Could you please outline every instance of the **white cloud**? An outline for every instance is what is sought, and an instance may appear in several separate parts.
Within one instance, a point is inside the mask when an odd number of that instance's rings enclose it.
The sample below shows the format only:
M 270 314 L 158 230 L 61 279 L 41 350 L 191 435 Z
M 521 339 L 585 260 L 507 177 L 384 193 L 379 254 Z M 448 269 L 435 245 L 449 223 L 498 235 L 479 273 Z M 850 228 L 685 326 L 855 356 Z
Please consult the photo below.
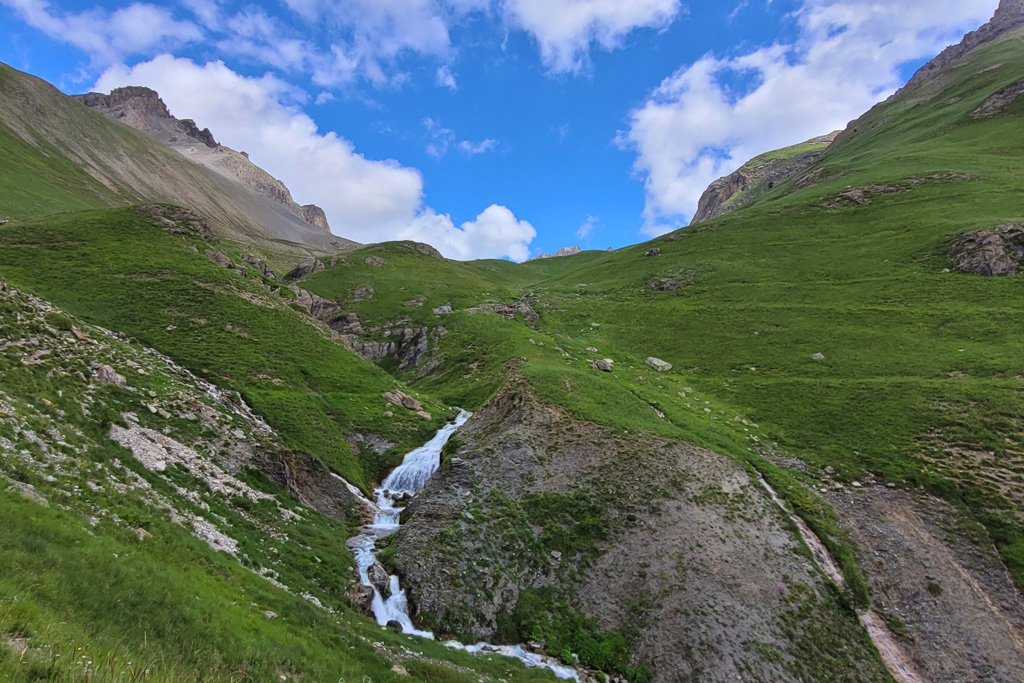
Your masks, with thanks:
M 515 26 L 532 34 L 538 42 L 544 64 L 553 72 L 580 72 L 588 63 L 590 46 L 594 42 L 607 51 L 620 47 L 624 38 L 637 28 L 661 28 L 667 26 L 685 7 L 677 0 L 503 0 L 503 7 L 507 20 Z
M 200 40 L 203 36 L 202 30 L 192 22 L 177 20 L 168 9 L 145 3 L 134 3 L 111 12 L 99 8 L 76 13 L 66 12 L 51 6 L 47 0 L 0 0 L 0 4 L 6 5 L 15 11 L 22 21 L 52 38 L 69 44 L 85 52 L 95 63 L 105 66 L 131 55 L 147 55 L 160 49 Z
M 485 210 L 473 221 L 463 223 L 461 227 L 456 227 L 450 217 L 429 210 L 420 215 L 399 237 L 405 239 L 428 242 L 450 257 L 458 259 L 497 258 L 508 258 L 515 261 L 525 261 L 529 256 L 530 250 L 529 246 L 536 236 L 536 231 L 530 223 L 518 220 L 512 212 L 504 206 L 492 205 Z
M 466 154 L 470 156 L 474 156 L 486 153 L 493 150 L 497 146 L 497 141 L 492 139 L 486 139 L 478 143 L 474 143 L 469 141 L 461 141 L 459 144 L 459 148 Z
M 332 132 L 322 133 L 297 104 L 306 100 L 306 94 L 274 76 L 245 77 L 216 61 L 201 66 L 187 59 L 163 55 L 130 68 L 119 66 L 108 69 L 97 82 L 94 89 L 105 92 L 124 85 L 145 85 L 158 91 L 173 113 L 195 119 L 199 127 L 209 127 L 225 145 L 248 152 L 253 161 L 287 184 L 299 203 L 314 202 L 326 210 L 333 229 L 340 235 L 365 243 L 413 238 L 432 243 L 451 258 L 506 257 L 523 260 L 536 233 L 528 223 L 519 221 L 505 207 L 491 206 L 474 221 L 457 228 L 449 218 L 424 205 L 422 173 L 393 161 L 373 161 L 356 152 L 352 143 Z
M 437 86 L 447 88 L 455 92 L 458 88 L 457 82 L 454 75 L 448 66 L 442 66 L 437 69 L 435 81 Z
M 729 173 L 757 154 L 790 145 L 843 127 L 901 85 L 900 66 L 912 60 L 931 56 L 991 15 L 998 0 L 904 0 L 898 3 L 880 3 L 875 0 L 806 0 L 794 15 L 800 34 L 795 44 L 770 46 L 736 57 L 720 58 L 709 55 L 669 76 L 630 117 L 628 130 L 619 134 L 619 144 L 638 153 L 634 169 L 643 177 L 646 189 L 645 234 L 658 234 L 678 227 L 694 214 L 701 193 L 712 180 Z M 744 89 L 736 89 L 737 82 L 750 84 Z
M 596 226 L 599 219 L 593 216 L 587 216 L 587 217 L 577 230 L 576 235 L 577 239 L 584 240 L 592 233 Z
M 308 22 L 329 28 L 332 34 L 329 52 L 314 66 L 314 81 L 324 87 L 345 84 L 357 76 L 365 77 L 376 85 L 392 84 L 386 70 L 404 53 L 410 52 L 443 58 L 450 56 L 451 48 L 446 13 L 436 0 L 285 0 L 289 8 Z

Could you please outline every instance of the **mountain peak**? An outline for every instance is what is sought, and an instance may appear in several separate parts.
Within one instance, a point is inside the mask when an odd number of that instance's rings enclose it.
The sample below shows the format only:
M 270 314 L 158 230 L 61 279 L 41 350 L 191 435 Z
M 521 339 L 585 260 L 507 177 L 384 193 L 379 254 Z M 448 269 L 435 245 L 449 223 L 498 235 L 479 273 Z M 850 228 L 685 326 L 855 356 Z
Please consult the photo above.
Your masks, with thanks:
M 577 246 L 570 247 L 565 247 L 552 254 L 541 254 L 533 260 L 538 260 L 562 257 L 575 255 L 581 253 L 581 249 Z

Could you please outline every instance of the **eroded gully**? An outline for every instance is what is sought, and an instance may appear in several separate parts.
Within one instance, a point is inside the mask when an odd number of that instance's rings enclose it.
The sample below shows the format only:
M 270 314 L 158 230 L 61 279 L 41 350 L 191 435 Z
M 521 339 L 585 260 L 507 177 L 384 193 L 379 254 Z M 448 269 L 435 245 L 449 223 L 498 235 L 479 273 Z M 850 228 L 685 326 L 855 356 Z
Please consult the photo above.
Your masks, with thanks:
M 372 612 L 378 624 L 384 627 L 393 622 L 400 625 L 403 633 L 429 639 L 436 638 L 432 632 L 416 629 L 409 615 L 407 597 L 396 575 L 388 575 L 377 561 L 379 542 L 397 531 L 401 526 L 400 516 L 405 507 L 398 507 L 399 502 L 410 498 L 420 491 L 439 466 L 441 450 L 453 435 L 472 415 L 463 410 L 454 421 L 443 428 L 425 445 L 407 454 L 402 464 L 393 471 L 375 492 L 376 502 L 367 499 L 353 486 L 345 482 L 348 487 L 373 514 L 373 522 L 361 528 L 359 534 L 349 539 L 346 544 L 355 555 L 361 584 L 373 590 Z M 485 643 L 466 645 L 457 641 L 444 641 L 445 646 L 474 654 L 481 653 L 501 655 L 519 660 L 529 668 L 549 668 L 558 678 L 577 681 L 581 678 L 575 669 L 562 665 L 554 659 L 528 651 L 521 646 L 498 646 Z M 381 586 L 386 586 L 387 590 L 382 593 Z

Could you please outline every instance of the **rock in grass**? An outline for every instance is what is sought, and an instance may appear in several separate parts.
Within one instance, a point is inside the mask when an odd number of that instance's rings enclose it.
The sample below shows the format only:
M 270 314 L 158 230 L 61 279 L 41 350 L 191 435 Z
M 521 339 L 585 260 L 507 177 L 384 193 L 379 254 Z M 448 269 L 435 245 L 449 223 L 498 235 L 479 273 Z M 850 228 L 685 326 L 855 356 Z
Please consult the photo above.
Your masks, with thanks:
M 120 388 L 127 388 L 127 382 L 125 378 L 108 365 L 97 363 L 93 363 L 90 368 L 95 379 L 102 386 L 114 385 Z
M 827 358 L 822 354 L 820 353 L 816 353 L 812 355 L 812 360 L 817 361 L 823 361 Z
M 660 255 L 661 254 L 661 250 L 657 248 L 648 251 L 645 255 L 647 257 L 655 257 Z
M 653 357 L 646 358 L 646 364 L 659 372 L 666 372 L 671 370 L 673 366 L 669 363 L 660 359 Z
M 47 499 L 40 494 L 35 487 L 30 484 L 16 481 L 12 483 L 12 489 L 17 492 L 25 499 L 38 504 L 44 507 L 50 507 Z
M 268 610 L 269 611 L 264 611 L 264 616 L 269 620 L 275 620 L 279 617 L 278 616 L 277 614 L 273 612 Z
M 595 360 L 591 365 L 591 369 L 609 373 L 612 372 L 613 361 L 609 359 L 603 359 L 599 360 Z

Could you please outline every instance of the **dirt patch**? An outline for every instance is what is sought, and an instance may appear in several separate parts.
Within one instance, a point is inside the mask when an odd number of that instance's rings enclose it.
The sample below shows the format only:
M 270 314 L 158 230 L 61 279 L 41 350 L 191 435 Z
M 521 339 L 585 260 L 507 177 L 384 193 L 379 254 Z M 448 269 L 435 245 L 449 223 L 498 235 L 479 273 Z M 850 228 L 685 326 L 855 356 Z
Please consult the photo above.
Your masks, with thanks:
M 880 487 L 867 488 L 825 495 L 839 516 L 840 522 L 857 546 L 856 555 L 871 587 L 873 605 L 892 630 L 902 635 L 901 648 L 911 656 L 913 666 L 927 681 L 987 682 L 1024 680 L 1024 603 L 993 548 L 975 538 L 956 510 L 936 498 Z

